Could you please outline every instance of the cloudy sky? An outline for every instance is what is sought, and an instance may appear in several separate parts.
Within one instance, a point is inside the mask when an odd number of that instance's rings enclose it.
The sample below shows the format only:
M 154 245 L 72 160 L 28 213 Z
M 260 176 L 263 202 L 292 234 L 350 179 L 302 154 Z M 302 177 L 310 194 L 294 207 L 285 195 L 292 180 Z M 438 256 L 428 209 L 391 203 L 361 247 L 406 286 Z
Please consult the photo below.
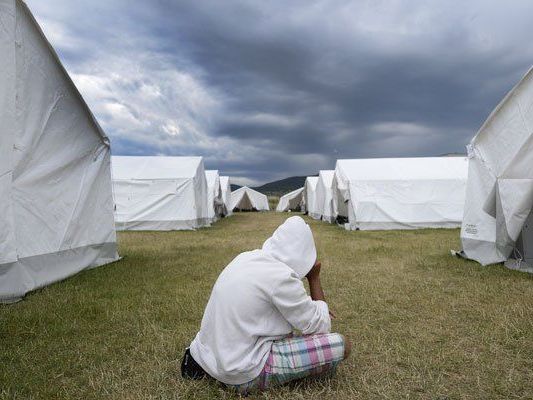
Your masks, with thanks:
M 494 1 L 348 0 L 271 0 L 267 1 L 203 0 L 26 0 L 63 62 L 111 140 L 115 155 L 204 155 L 207 168 L 218 169 L 242 183 L 261 183 L 288 176 L 314 174 L 320 169 L 333 169 L 336 158 L 427 156 L 464 151 L 464 146 L 503 96 L 533 64 L 533 0 Z

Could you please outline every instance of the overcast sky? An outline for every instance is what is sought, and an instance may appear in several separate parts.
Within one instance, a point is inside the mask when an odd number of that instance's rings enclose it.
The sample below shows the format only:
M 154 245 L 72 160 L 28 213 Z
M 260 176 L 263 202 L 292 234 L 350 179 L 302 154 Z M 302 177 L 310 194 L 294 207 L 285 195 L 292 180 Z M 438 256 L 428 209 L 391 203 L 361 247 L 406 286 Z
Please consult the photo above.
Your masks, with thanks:
M 533 0 L 514 1 L 330 0 L 271 0 L 245 1 L 223 0 L 26 0 L 72 77 L 111 140 L 114 155 L 203 155 L 208 169 L 217 169 L 241 183 L 261 183 L 288 176 L 314 174 L 320 169 L 333 169 L 337 158 L 428 156 L 464 151 L 465 146 L 494 107 L 533 63 Z

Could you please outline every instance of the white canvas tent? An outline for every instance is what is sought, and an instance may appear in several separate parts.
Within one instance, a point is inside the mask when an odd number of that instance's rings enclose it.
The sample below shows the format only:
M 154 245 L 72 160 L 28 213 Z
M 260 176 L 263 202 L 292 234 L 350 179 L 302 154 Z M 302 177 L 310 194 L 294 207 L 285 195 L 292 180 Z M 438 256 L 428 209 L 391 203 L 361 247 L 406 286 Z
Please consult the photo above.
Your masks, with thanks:
M 530 69 L 520 82 L 512 89 L 486 120 L 468 147 L 470 162 L 463 223 L 461 231 L 461 238 L 465 256 L 485 265 L 505 261 L 510 255 L 533 205 L 533 69 Z
M 460 227 L 462 219 L 468 163 L 467 157 L 436 157 L 432 158 L 396 158 L 337 160 L 334 182 L 334 197 L 337 207 L 338 215 L 347 218 L 346 229 L 361 229 L 366 230 L 389 229 L 441 228 Z
M 109 141 L 93 116 L 25 4 L 18 0 L 0 0 L 0 214 L 0 302 L 17 301 L 28 292 L 68 277 L 84 269 L 99 266 L 118 259 L 113 217 L 113 204 L 111 188 Z
M 316 190 L 318 182 L 318 177 L 307 177 L 304 186 L 304 203 L 306 211 L 310 217 L 316 219 L 320 219 L 321 215 L 317 206 L 316 197 Z
M 284 195 L 280 197 L 279 203 L 276 208 L 276 211 L 281 212 L 296 210 L 301 210 L 303 205 L 303 196 L 304 188 L 302 187 Z
M 209 215 L 207 181 L 202 157 L 112 156 L 114 198 L 116 204 L 115 217 L 117 230 L 188 230 L 208 226 L 210 222 Z
M 225 207 L 222 199 L 222 195 L 220 182 L 220 178 L 218 170 L 206 170 L 206 176 L 208 188 L 208 217 L 211 222 L 216 222 L 216 220 L 225 215 Z
M 336 213 L 333 198 L 333 181 L 335 170 L 320 170 L 316 190 L 316 201 L 318 212 L 317 214 L 320 214 L 320 218 L 323 220 L 331 223 L 335 221 L 336 217 Z
M 220 176 L 220 181 L 222 197 L 225 209 L 225 215 L 228 216 L 232 214 L 231 201 L 231 193 L 232 193 L 231 189 L 230 178 L 227 176 Z
M 248 187 L 244 186 L 231 193 L 232 199 L 232 203 L 231 210 L 236 210 L 237 209 L 243 211 L 268 211 L 269 209 L 268 199 L 267 196 Z

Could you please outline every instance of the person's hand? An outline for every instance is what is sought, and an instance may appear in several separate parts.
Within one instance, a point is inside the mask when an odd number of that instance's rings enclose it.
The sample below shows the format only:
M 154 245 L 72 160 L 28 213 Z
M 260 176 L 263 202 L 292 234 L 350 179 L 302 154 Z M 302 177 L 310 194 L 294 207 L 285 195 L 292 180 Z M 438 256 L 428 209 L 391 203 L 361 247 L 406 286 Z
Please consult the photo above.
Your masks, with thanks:
M 330 310 L 329 311 L 330 319 L 336 319 L 336 314 L 334 313 Z
M 314 280 L 319 278 L 321 267 L 321 263 L 318 261 L 317 260 L 311 269 L 306 276 L 309 281 Z

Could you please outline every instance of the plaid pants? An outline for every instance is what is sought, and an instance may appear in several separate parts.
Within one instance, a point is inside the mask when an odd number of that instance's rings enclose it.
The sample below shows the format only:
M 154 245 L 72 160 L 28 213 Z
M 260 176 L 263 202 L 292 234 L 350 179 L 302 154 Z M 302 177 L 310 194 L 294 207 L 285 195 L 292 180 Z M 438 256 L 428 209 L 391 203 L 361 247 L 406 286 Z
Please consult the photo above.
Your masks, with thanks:
M 251 391 L 258 390 L 264 390 L 296 380 L 304 378 L 334 373 L 338 364 L 344 359 L 344 339 L 342 335 L 335 333 L 283 338 L 273 342 L 270 354 L 260 375 L 251 381 L 240 385 L 226 385 L 242 394 L 246 394 Z

